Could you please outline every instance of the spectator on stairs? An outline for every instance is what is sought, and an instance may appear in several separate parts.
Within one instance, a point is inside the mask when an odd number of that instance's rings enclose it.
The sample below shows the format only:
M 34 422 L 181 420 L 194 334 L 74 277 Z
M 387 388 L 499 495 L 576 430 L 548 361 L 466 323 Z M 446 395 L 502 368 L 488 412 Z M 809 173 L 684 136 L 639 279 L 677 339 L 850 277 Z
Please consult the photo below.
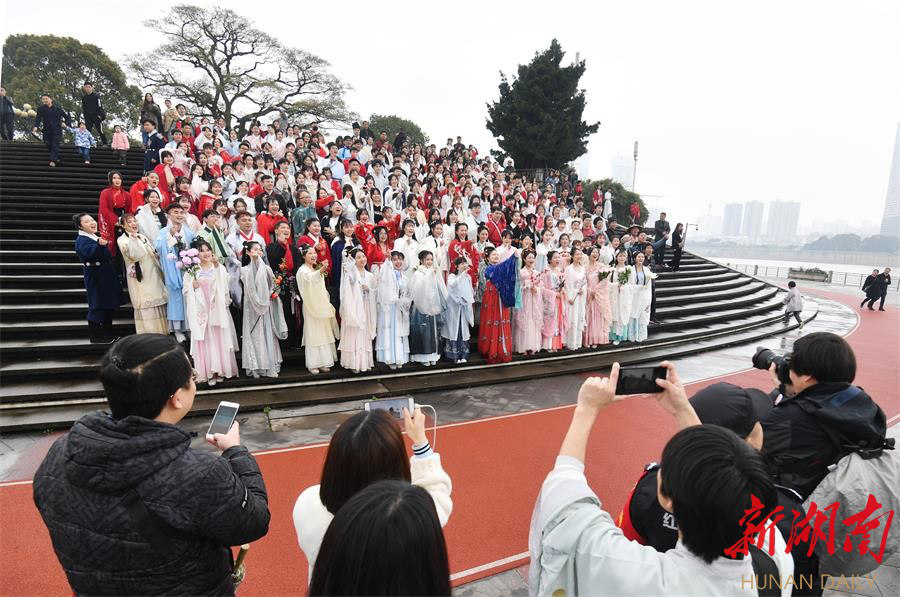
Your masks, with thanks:
M 111 146 L 111 149 L 118 155 L 120 166 L 126 166 L 127 158 L 127 154 L 130 144 L 127 134 L 121 125 L 115 125 Z
M 163 124 L 163 120 L 161 111 L 159 105 L 155 103 L 152 94 L 147 93 L 141 106 L 140 113 L 140 120 L 142 124 L 148 121 L 152 124 L 152 129 L 159 129 Z M 145 150 L 148 146 L 148 136 L 146 132 L 142 139 Z
M 0 137 L 5 140 L 13 140 L 13 124 L 15 115 L 14 106 L 11 100 L 7 95 L 7 91 L 5 87 L 0 87 Z
M 143 198 L 144 204 L 139 207 L 135 213 L 139 232 L 150 240 L 151 244 L 155 246 L 160 230 L 168 224 L 164 208 L 162 207 L 160 194 L 157 189 L 149 189 L 144 192 Z
M 159 186 L 159 176 L 154 172 L 149 172 L 131 186 L 129 190 L 130 201 L 125 211 L 133 213 L 144 203 L 144 195 L 147 190 L 156 190 L 160 196 L 163 209 L 167 207 L 170 202 L 170 195 L 167 190 Z
M 109 247 L 110 243 L 107 239 L 97 235 L 98 231 L 97 222 L 89 214 L 79 213 L 72 217 L 78 232 L 75 242 L 75 251 L 83 267 L 84 285 L 87 292 L 88 308 L 87 319 L 90 330 L 90 343 L 110 343 L 116 339 L 113 334 L 112 321 L 114 311 L 120 306 L 121 288 Z
M 79 121 L 78 128 L 68 127 L 68 129 L 74 136 L 74 143 L 85 164 L 90 164 L 90 151 L 92 147 L 96 146 L 96 142 L 90 131 L 88 130 L 84 121 Z
M 102 121 L 106 119 L 106 114 L 101 104 L 100 97 L 94 90 L 93 84 L 89 81 L 85 81 L 83 85 L 84 94 L 81 101 L 82 105 L 82 111 L 85 121 L 87 130 L 92 131 L 96 129 L 99 140 L 102 145 L 106 145 L 107 141 L 102 128 Z
M 160 161 L 159 151 L 165 147 L 165 140 L 161 134 L 157 131 L 153 121 L 145 119 L 142 123 L 142 129 L 147 137 L 144 155 L 144 164 L 143 168 L 145 172 L 151 171 Z
M 182 270 L 175 265 L 181 250 L 188 250 L 196 235 L 185 223 L 186 210 L 181 203 L 172 203 L 166 209 L 168 220 L 167 226 L 161 230 L 156 242 L 155 248 L 159 256 L 168 295 L 167 308 L 167 317 L 169 325 L 169 331 L 174 333 L 178 342 L 182 342 L 186 339 L 185 335 L 189 330 L 186 320 L 182 290 L 183 286 Z
M 120 217 L 127 213 L 132 213 L 130 196 L 123 187 L 123 179 L 121 173 L 117 171 L 109 171 L 108 176 L 108 186 L 100 193 L 99 200 L 98 217 L 99 235 L 106 240 L 108 250 L 114 257 L 116 253 L 115 228 Z
M 133 309 L 136 334 L 147 333 L 168 334 L 168 323 L 166 317 L 166 305 L 168 297 L 159 260 L 153 241 L 139 232 L 138 221 L 134 215 L 126 214 L 120 220 L 120 227 L 125 231 L 117 240 L 118 247 L 125 263 L 128 291 Z M 154 191 L 148 193 L 155 195 Z
M 53 104 L 53 100 L 48 93 L 41 96 L 42 105 L 37 109 L 32 131 L 35 135 L 41 127 L 43 141 L 50 154 L 49 166 L 54 167 L 61 161 L 59 157 L 59 147 L 62 137 L 62 123 L 64 122 L 66 127 L 71 127 L 71 122 L 69 114 L 59 107 Z
M 154 167 L 153 171 L 157 174 L 160 183 L 170 194 L 176 189 L 176 179 L 185 174 L 181 169 L 174 165 L 174 155 L 172 151 L 164 150 L 160 152 L 161 162 Z
M 239 376 L 239 371 L 235 355 L 239 347 L 233 321 L 228 309 L 231 301 L 229 291 L 229 278 L 225 267 L 219 263 L 210 244 L 205 240 L 199 239 L 191 246 L 197 250 L 200 263 L 194 273 L 183 273 L 184 310 L 191 333 L 190 352 L 197 375 L 197 382 L 206 382 L 211 386 L 225 379 Z

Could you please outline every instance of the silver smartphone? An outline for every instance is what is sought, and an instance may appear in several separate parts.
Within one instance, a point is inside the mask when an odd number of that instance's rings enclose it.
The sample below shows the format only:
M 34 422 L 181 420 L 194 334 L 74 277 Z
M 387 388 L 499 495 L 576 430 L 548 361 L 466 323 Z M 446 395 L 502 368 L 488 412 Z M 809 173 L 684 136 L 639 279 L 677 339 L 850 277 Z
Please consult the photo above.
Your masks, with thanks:
M 232 426 L 239 408 L 239 404 L 225 401 L 221 401 L 218 406 L 206 435 L 207 439 L 211 441 L 215 434 L 224 434 L 228 432 Z
M 414 400 L 410 397 L 404 397 L 406 398 L 385 399 L 374 400 L 364 403 L 365 411 L 384 410 L 393 416 L 398 419 L 402 419 L 402 409 L 407 408 L 411 415 L 414 411 Z

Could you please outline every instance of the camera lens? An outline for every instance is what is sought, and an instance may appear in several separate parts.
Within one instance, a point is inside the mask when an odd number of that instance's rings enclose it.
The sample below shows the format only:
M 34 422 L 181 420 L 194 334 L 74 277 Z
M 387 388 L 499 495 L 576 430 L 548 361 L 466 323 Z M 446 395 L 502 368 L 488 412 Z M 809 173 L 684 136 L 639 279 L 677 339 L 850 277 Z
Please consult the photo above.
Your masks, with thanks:
M 752 364 L 754 368 L 762 370 L 768 370 L 772 362 L 776 356 L 772 350 L 762 347 L 757 347 L 756 353 L 752 356 Z

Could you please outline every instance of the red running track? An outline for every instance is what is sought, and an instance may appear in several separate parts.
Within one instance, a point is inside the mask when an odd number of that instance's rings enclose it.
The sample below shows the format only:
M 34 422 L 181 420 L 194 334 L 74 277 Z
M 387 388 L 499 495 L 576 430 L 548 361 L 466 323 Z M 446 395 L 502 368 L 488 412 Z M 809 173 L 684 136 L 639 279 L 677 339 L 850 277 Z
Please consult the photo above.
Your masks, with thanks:
M 437 445 L 454 484 L 454 511 L 445 530 L 455 582 L 459 584 L 525 564 L 528 528 L 532 507 L 542 480 L 551 467 L 571 415 L 571 406 L 441 426 Z M 272 520 L 269 535 L 254 544 L 247 558 L 248 576 L 239 593 L 243 596 L 293 596 L 305 594 L 307 563 L 296 543 L 291 516 L 294 501 L 304 487 L 317 483 L 325 451 L 324 446 L 316 445 L 259 453 L 258 458 L 269 491 Z M 636 397 L 604 410 L 592 434 L 586 474 L 607 509 L 616 516 L 644 463 L 657 459 L 664 444 L 675 428 L 669 416 L 650 400 Z M 32 502 L 30 483 L 0 487 L 0 550 L 4 561 L 0 571 L 0 594 L 19 597 L 72 594 L 52 550 L 48 535 Z M 900 414 L 897 365 L 900 360 L 900 310 L 891 307 L 886 313 L 860 313 L 860 326 L 848 336 L 860 362 L 857 382 L 876 398 L 890 419 Z M 741 385 L 768 386 L 768 375 L 763 372 L 751 370 L 690 384 L 690 393 L 716 381 L 725 380 Z M 843 294 L 819 293 L 849 305 L 855 301 Z

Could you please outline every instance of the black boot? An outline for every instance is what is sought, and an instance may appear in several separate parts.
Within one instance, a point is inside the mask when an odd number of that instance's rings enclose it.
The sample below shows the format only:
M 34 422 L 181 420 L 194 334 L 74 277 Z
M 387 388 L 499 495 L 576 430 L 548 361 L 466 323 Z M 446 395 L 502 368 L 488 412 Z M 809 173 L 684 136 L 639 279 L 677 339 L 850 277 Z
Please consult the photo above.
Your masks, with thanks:
M 104 338 L 106 343 L 112 343 L 118 340 L 119 336 L 115 332 L 112 325 L 112 320 L 101 323 L 101 329 L 102 337 Z
M 108 338 L 104 332 L 102 325 L 99 323 L 88 321 L 90 340 L 91 344 L 108 344 L 112 342 L 112 340 Z

